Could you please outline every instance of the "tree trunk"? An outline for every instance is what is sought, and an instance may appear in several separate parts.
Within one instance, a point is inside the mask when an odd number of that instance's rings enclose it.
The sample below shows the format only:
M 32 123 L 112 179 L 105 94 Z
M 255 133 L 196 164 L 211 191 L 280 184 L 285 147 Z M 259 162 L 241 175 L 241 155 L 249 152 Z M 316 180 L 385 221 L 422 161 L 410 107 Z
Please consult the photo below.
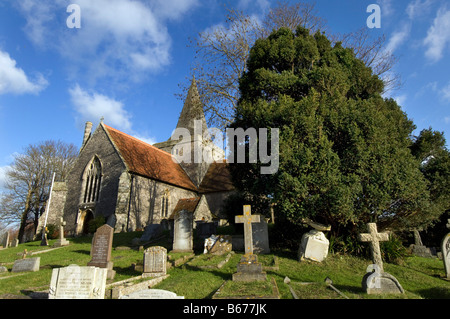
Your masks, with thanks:
M 25 207 L 23 213 L 22 212 L 21 222 L 18 235 L 19 241 L 19 243 L 24 243 L 25 241 L 24 234 L 25 236 L 25 229 L 28 216 L 31 206 L 32 197 L 33 193 L 31 189 L 29 189 L 25 203 Z

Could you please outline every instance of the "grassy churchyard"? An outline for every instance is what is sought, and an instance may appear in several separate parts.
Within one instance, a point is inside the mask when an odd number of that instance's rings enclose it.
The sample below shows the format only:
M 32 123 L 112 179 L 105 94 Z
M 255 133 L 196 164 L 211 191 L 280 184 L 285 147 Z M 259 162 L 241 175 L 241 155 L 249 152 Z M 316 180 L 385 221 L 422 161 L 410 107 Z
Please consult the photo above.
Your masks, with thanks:
M 283 299 L 293 299 L 290 287 L 300 299 L 343 299 L 343 297 L 325 284 L 325 277 L 332 279 L 334 286 L 350 299 L 396 298 L 409 299 L 437 299 L 450 298 L 450 281 L 444 280 L 445 272 L 442 260 L 436 258 L 406 257 L 401 265 L 384 263 L 385 271 L 396 277 L 405 290 L 404 295 L 368 295 L 362 290 L 361 283 L 367 266 L 372 261 L 348 255 L 329 254 L 326 260 L 320 263 L 310 261 L 298 262 L 294 251 L 273 251 L 268 255 L 259 255 L 259 261 L 263 264 L 267 277 L 267 282 L 243 283 L 230 281 L 242 254 L 238 252 L 217 256 L 203 255 L 202 251 L 196 251 L 195 255 L 170 253 L 171 245 L 166 236 L 149 246 L 164 246 L 168 249 L 169 267 L 167 272 L 170 276 L 152 288 L 168 290 L 188 299 L 211 299 L 220 288 L 220 297 L 235 297 L 258 296 L 265 298 L 276 297 Z M 48 292 L 53 268 L 65 267 L 72 264 L 84 266 L 89 262 L 92 237 L 69 238 L 70 245 L 45 252 L 38 252 L 51 249 L 55 240 L 50 240 L 48 247 L 41 247 L 39 241 L 21 244 L 17 247 L 0 250 L 0 265 L 7 268 L 8 272 L 0 273 L 0 299 L 30 298 L 37 292 Z M 108 280 L 107 284 L 136 277 L 142 274 L 138 267 L 131 266 L 142 264 L 143 252 L 131 248 L 130 244 L 133 238 L 141 236 L 141 232 L 114 234 L 112 254 L 111 258 L 116 275 L 113 281 Z M 15 273 L 11 272 L 14 261 L 20 258 L 26 248 L 29 257 L 41 257 L 39 272 Z M 283 282 L 287 276 L 291 281 L 289 285 Z

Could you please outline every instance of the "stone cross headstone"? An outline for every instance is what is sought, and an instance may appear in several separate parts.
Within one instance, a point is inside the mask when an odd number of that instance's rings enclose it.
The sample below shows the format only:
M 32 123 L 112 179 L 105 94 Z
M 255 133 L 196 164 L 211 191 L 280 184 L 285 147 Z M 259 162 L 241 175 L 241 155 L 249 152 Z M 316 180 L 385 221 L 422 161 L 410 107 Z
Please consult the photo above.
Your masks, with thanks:
M 235 216 L 235 223 L 244 223 L 244 244 L 245 252 L 237 266 L 237 273 L 234 273 L 232 277 L 233 281 L 265 281 L 267 278 L 266 273 L 262 271 L 262 264 L 258 262 L 257 255 L 253 254 L 252 226 L 252 223 L 260 222 L 260 215 L 251 215 L 251 206 L 247 204 L 244 208 L 244 215 Z
M 92 243 L 91 252 L 91 261 L 86 265 L 109 269 L 108 270 L 108 277 L 109 279 L 113 278 L 115 273 L 112 268 L 113 268 L 113 262 L 111 262 L 111 254 L 114 229 L 110 226 L 106 224 L 97 229 L 94 235 Z
M 373 263 L 379 266 L 380 272 L 384 272 L 383 264 L 379 242 L 384 241 L 389 241 L 389 233 L 378 233 L 376 223 L 367 223 L 369 233 L 359 234 L 359 240 L 363 242 L 369 242 L 372 256 Z
M 52 274 L 49 292 L 49 299 L 104 299 L 105 293 L 107 274 L 107 269 L 94 267 L 81 267 L 77 265 L 71 265 L 67 267 L 53 269 Z
M 253 254 L 253 248 L 252 227 L 252 223 L 259 223 L 260 221 L 260 215 L 251 215 L 251 206 L 249 205 L 245 205 L 244 208 L 244 214 L 242 215 L 235 216 L 235 222 L 238 223 L 243 223 L 244 225 L 244 245 L 245 255 L 249 255 Z
M 450 233 L 448 233 L 444 238 L 442 241 L 441 246 L 442 255 L 444 264 L 444 266 L 446 273 L 446 278 L 450 280 Z M 448 224 L 446 225 L 449 230 L 450 228 L 450 219 L 448 219 Z
M 53 246 L 54 247 L 61 247 L 66 246 L 70 244 L 64 237 L 64 227 L 66 224 L 66 223 L 61 216 L 60 221 L 60 225 L 59 238 L 55 243 Z
M 193 213 L 186 210 L 182 210 L 176 214 L 174 224 L 173 252 L 193 252 Z
M 143 263 L 144 263 L 143 270 L 143 277 L 153 277 L 166 275 L 167 251 L 164 247 L 156 246 L 155 247 L 151 247 L 145 250 L 144 254 Z

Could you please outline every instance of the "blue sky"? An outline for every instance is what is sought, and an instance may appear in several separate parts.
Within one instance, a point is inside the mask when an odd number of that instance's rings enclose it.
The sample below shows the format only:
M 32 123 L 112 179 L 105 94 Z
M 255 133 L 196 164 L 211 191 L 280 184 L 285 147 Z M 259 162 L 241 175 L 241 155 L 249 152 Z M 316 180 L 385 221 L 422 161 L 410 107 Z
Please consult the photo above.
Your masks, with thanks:
M 179 84 L 189 78 L 194 60 L 194 48 L 189 47 L 189 39 L 195 38 L 198 33 L 225 22 L 226 8 L 237 8 L 257 18 L 262 17 L 277 1 L 256 0 L 94 0 L 0 0 L 0 188 L 6 167 L 11 163 L 14 154 L 22 152 L 26 146 L 50 139 L 57 139 L 80 146 L 85 122 L 92 121 L 95 129 L 103 115 L 106 124 L 151 143 L 167 140 L 175 127 L 183 104 L 174 94 L 181 92 Z M 392 50 L 399 60 L 394 70 L 402 76 L 403 86 L 387 95 L 396 99 L 417 127 L 417 135 L 422 129 L 430 127 L 443 133 L 450 140 L 450 3 L 444 0 L 353 0 L 331 1 L 318 0 L 315 5 L 319 15 L 327 21 L 328 29 L 333 33 L 348 33 L 366 26 L 368 4 L 379 4 L 381 11 L 381 29 L 369 29 L 373 37 L 387 36 L 386 49 Z M 69 29 L 65 23 L 69 14 L 65 11 L 70 4 L 78 4 L 81 9 L 81 29 Z

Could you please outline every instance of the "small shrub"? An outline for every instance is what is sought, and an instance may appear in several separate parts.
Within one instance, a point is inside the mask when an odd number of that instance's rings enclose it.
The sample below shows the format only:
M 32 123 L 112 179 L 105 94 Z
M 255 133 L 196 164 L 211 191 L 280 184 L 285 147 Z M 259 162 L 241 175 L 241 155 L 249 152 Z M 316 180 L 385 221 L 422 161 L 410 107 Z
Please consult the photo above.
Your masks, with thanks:
M 99 216 L 93 219 L 88 222 L 88 228 L 90 233 L 95 233 L 97 229 L 105 224 L 105 219 L 103 216 Z
M 399 264 L 403 264 L 404 258 L 408 255 L 407 250 L 403 245 L 401 240 L 396 235 L 392 234 L 389 238 L 389 241 L 384 242 L 380 243 L 382 255 L 382 257 L 385 262 Z

